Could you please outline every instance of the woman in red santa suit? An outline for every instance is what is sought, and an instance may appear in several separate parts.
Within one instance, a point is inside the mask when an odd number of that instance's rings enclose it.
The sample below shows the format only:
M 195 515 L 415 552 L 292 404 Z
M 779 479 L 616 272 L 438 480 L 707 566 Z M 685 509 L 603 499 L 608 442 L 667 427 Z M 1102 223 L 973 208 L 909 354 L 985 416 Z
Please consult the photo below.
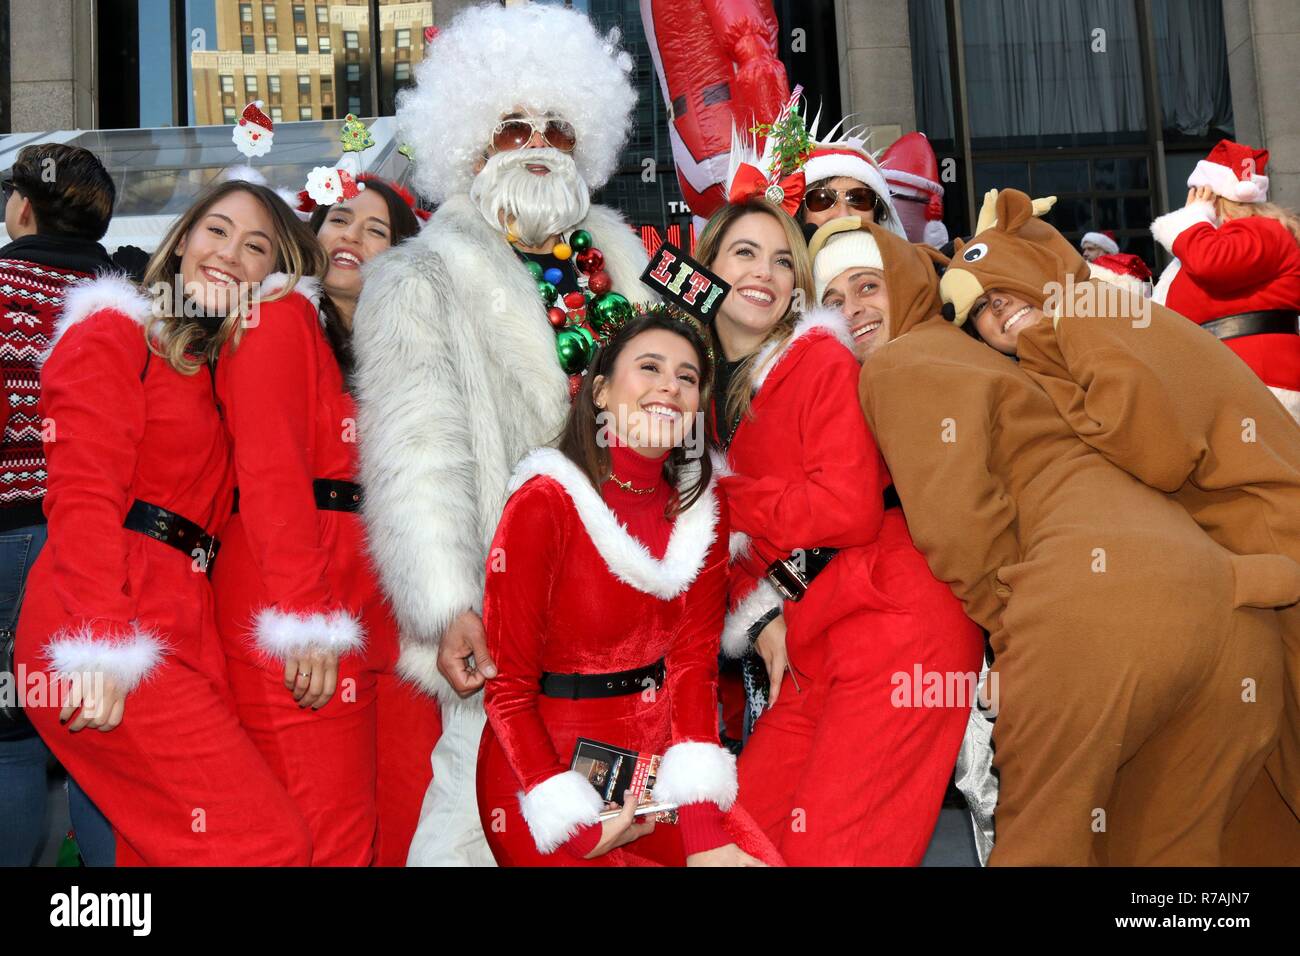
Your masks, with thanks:
M 734 656 L 754 648 L 768 667 L 769 701 L 740 758 L 740 800 L 790 863 L 802 865 L 915 865 L 928 844 L 971 701 L 947 714 L 937 735 L 915 733 L 919 716 L 897 704 L 898 680 L 914 683 L 923 670 L 979 672 L 979 635 L 950 600 L 935 605 L 933 619 L 912 613 L 923 593 L 933 593 L 933 579 L 899 556 L 901 516 L 884 517 L 899 505 L 856 398 L 859 369 L 843 315 L 824 309 L 800 316 L 792 308 L 797 292 L 812 296 L 812 267 L 795 222 L 765 199 L 753 199 L 717 213 L 702 236 L 696 255 L 732 287 L 714 321 L 728 385 L 715 391 L 712 417 L 733 474 L 720 479 L 732 509 L 735 560 L 723 647 Z M 920 687 L 901 706 L 913 707 Z
M 278 268 L 300 277 L 313 263 L 298 240 L 300 224 L 272 191 L 246 182 L 228 182 L 212 189 L 178 219 L 149 263 L 144 284 L 161 292 L 152 300 L 121 278 L 101 278 L 69 293 L 42 376 L 42 412 L 51 425 L 47 438 L 49 543 L 33 569 L 18 631 L 17 658 L 29 674 L 61 675 L 72 680 L 65 706 L 29 707 L 29 715 L 48 745 L 115 826 L 118 862 L 153 865 L 305 865 L 311 843 L 304 819 L 240 725 L 226 683 L 225 662 L 215 625 L 208 572 L 218 549 L 212 535 L 229 513 L 233 480 L 229 445 L 214 393 L 212 363 L 223 342 L 247 315 L 241 293 Z
M 737 790 L 735 758 L 717 743 L 717 657 L 727 578 L 727 517 L 725 503 L 714 489 L 699 411 L 712 374 L 707 349 L 695 328 L 661 307 L 631 319 L 601 347 L 584 379 L 556 449 L 537 449 L 520 464 L 489 554 L 483 618 L 498 676 L 484 686 L 488 720 L 478 758 L 478 807 L 491 850 L 500 865 L 757 865 L 780 862 L 778 855 L 747 815 L 732 806 Z M 654 799 L 678 805 L 678 823 L 634 823 L 631 798 L 617 816 L 602 821 L 603 799 L 585 775 L 568 768 L 578 737 L 663 758 L 653 785 Z
M 362 266 L 376 256 L 419 232 L 421 219 L 430 215 L 417 207 L 413 196 L 404 188 L 367 173 L 356 178 L 365 187 L 356 197 L 326 206 L 315 206 L 308 196 L 298 208 L 311 208 L 310 224 L 324 248 L 329 264 L 321 284 L 340 321 L 325 325 L 350 390 L 352 366 L 350 333 L 352 318 L 363 285 Z M 391 670 L 377 674 L 377 764 L 376 799 L 379 830 L 374 862 L 381 866 L 404 866 L 431 776 L 430 755 L 441 733 L 441 716 L 436 701 Z M 362 623 L 367 634 L 394 633 L 395 624 L 386 605 L 369 605 L 377 614 Z
M 346 360 L 350 303 L 345 295 L 342 309 L 320 292 L 318 279 L 306 278 L 293 285 L 269 280 L 248 322 L 223 346 L 217 362 L 216 389 L 233 449 L 236 490 L 234 513 L 222 533 L 225 562 L 213 574 L 217 621 L 239 719 L 311 828 L 313 865 L 370 865 L 376 844 L 376 700 L 378 675 L 394 669 L 397 639 L 369 563 L 358 508 L 355 411 L 339 360 Z M 328 275 L 326 254 L 308 226 L 298 222 L 311 276 Z M 342 265 L 338 238 L 327 232 L 335 264 Z M 366 206 L 350 213 L 368 218 L 379 209 Z
M 1300 215 L 1268 201 L 1269 179 L 1264 173 L 1270 153 L 1223 140 L 1198 164 L 1188 180 L 1189 191 L 1185 207 L 1155 219 L 1152 234 L 1176 258 L 1161 275 L 1152 300 L 1182 314 L 1218 337 L 1251 367 L 1298 421 L 1300 411 Z

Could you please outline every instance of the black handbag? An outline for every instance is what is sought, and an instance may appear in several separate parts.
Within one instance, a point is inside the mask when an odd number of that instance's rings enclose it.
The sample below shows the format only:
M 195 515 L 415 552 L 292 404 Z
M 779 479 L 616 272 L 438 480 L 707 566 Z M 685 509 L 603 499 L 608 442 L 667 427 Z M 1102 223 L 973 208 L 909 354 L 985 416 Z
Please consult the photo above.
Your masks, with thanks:
M 31 730 L 32 726 L 21 705 L 22 689 L 18 684 L 16 667 L 14 662 L 16 635 L 13 628 L 0 629 L 0 673 L 11 676 L 8 688 L 0 686 L 0 738 L 22 735 L 16 732 Z

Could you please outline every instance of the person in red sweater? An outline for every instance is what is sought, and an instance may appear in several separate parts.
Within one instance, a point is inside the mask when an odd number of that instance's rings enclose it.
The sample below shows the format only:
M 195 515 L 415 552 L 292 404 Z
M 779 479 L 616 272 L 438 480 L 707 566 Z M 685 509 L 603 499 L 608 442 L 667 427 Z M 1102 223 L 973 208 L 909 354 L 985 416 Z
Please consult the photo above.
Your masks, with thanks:
M 419 689 L 414 682 L 393 670 L 376 674 L 376 809 L 379 829 L 374 861 L 379 866 L 404 866 L 432 774 L 430 755 L 441 733 L 441 714 L 435 698 Z M 330 205 L 313 207 L 309 223 L 321 243 L 329 263 L 321 284 L 338 320 L 324 325 L 350 393 L 352 373 L 351 332 L 353 314 L 364 284 L 362 265 L 419 232 L 423 211 L 417 209 L 413 195 L 402 187 L 367 173 L 356 178 L 365 187 L 355 198 Z M 379 615 L 362 623 L 369 634 L 397 632 L 388 604 L 369 606 Z
M 484 686 L 487 717 L 478 763 L 478 806 L 489 845 L 499 865 L 760 865 L 781 860 L 747 815 L 734 806 L 737 788 L 735 758 L 717 742 L 717 658 L 727 576 L 727 508 L 711 476 L 698 413 L 712 374 L 707 349 L 695 328 L 659 308 L 633 318 L 598 350 L 555 448 L 536 449 L 520 463 L 488 558 L 483 621 L 498 675 Z M 677 824 L 633 821 L 634 801 L 627 799 L 619 816 L 601 821 L 602 797 L 583 774 L 567 768 L 579 737 L 664 758 L 652 788 L 655 799 L 679 805 Z
M 226 556 L 213 573 L 216 615 L 239 719 L 307 821 L 312 835 L 312 865 L 367 866 L 373 862 L 377 837 L 377 680 L 396 666 L 397 644 L 389 613 L 371 568 L 359 511 L 362 490 L 355 480 L 357 436 L 354 405 L 334 343 L 347 343 L 349 319 L 320 288 L 319 276 L 329 276 L 325 251 L 307 225 L 300 222 L 298 240 L 309 263 L 305 277 L 290 285 L 274 277 L 263 284 L 250 321 L 224 344 L 217 362 L 216 391 L 233 451 L 236 491 L 234 512 L 221 533 Z M 337 260 L 339 243 L 327 234 Z
M 1300 418 L 1300 215 L 1268 201 L 1269 180 L 1265 173 L 1269 152 L 1223 140 L 1198 164 L 1188 180 L 1187 205 L 1153 221 L 1152 234 L 1176 259 L 1162 273 L 1152 300 L 1187 317 L 1218 337 L 1250 366 L 1299 422 Z
M 219 560 L 214 534 L 229 514 L 232 486 L 231 451 L 214 390 L 212 362 L 231 329 L 249 320 L 241 293 L 278 268 L 300 277 L 312 262 L 296 238 L 302 225 L 271 191 L 232 181 L 205 193 L 172 227 L 151 262 L 144 280 L 160 293 L 150 298 L 122 278 L 103 278 L 69 290 L 41 377 L 43 413 L 54 425 L 46 438 L 48 544 L 35 565 L 18 630 L 17 659 L 29 672 L 65 679 L 65 694 L 52 706 L 28 708 L 29 716 L 52 750 L 114 825 L 118 865 L 305 865 L 311 842 L 305 822 L 242 728 L 235 713 L 215 625 L 208 573 Z

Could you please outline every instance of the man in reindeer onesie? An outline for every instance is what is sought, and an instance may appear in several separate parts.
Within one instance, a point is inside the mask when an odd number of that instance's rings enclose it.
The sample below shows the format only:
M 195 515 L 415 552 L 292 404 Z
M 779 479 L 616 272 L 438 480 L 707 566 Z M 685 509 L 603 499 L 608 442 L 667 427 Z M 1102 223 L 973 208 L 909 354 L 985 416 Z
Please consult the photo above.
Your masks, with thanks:
M 558 434 L 569 406 L 569 377 L 582 369 L 585 348 L 574 326 L 620 293 L 635 302 L 646 297 L 638 280 L 647 258 L 638 238 L 615 211 L 590 204 L 590 192 L 605 183 L 616 167 L 637 97 L 627 78 L 633 64 L 613 34 L 602 38 L 586 16 L 560 7 L 481 5 L 464 10 L 433 42 L 411 88 L 400 96 L 397 115 L 402 138 L 415 149 L 413 186 L 440 206 L 421 234 L 372 262 L 356 313 L 354 335 L 362 481 L 371 552 L 402 631 L 401 672 L 442 706 L 443 733 L 432 755 L 433 773 L 408 865 L 492 865 L 475 804 L 475 767 L 484 718 L 479 691 L 496 670 L 487 654 L 480 612 L 489 547 L 517 460 Z

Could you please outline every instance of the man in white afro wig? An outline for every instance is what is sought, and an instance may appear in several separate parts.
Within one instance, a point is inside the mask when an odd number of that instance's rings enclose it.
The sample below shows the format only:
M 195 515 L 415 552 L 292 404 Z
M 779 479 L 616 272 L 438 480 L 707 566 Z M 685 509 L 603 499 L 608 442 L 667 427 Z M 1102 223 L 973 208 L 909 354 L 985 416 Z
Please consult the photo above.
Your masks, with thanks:
M 594 191 L 605 184 L 616 168 L 637 98 L 628 76 L 634 66 L 628 53 L 618 50 L 618 30 L 602 37 L 589 19 L 576 11 L 559 7 L 483 5 L 466 9 L 435 37 L 415 75 L 416 85 L 400 92 L 396 106 L 400 138 L 413 148 L 416 163 L 411 181 L 415 189 L 437 204 L 468 191 L 475 169 L 503 115 L 520 106 L 536 114 L 550 113 L 568 120 L 577 134 L 572 157 L 583 180 Z
M 481 5 L 464 10 L 431 42 L 413 88 L 399 95 L 399 135 L 414 148 L 413 188 L 440 205 L 421 233 L 368 261 L 353 328 L 360 470 L 369 549 L 400 629 L 399 675 L 442 704 L 442 732 L 423 776 L 401 794 L 415 804 L 404 811 L 421 819 L 407 855 L 410 865 L 492 865 L 475 796 L 476 758 L 485 718 L 480 690 L 495 674 L 480 614 L 489 549 L 516 463 L 529 451 L 556 438 L 568 413 L 575 354 L 585 362 L 571 326 L 587 313 L 587 292 L 645 303 L 653 298 L 638 281 L 648 259 L 639 238 L 618 213 L 589 200 L 615 171 L 636 98 L 628 77 L 632 64 L 613 34 L 603 37 L 584 15 L 562 7 Z M 381 763 L 410 765 L 413 750 L 433 743 L 408 721 L 379 741 Z

